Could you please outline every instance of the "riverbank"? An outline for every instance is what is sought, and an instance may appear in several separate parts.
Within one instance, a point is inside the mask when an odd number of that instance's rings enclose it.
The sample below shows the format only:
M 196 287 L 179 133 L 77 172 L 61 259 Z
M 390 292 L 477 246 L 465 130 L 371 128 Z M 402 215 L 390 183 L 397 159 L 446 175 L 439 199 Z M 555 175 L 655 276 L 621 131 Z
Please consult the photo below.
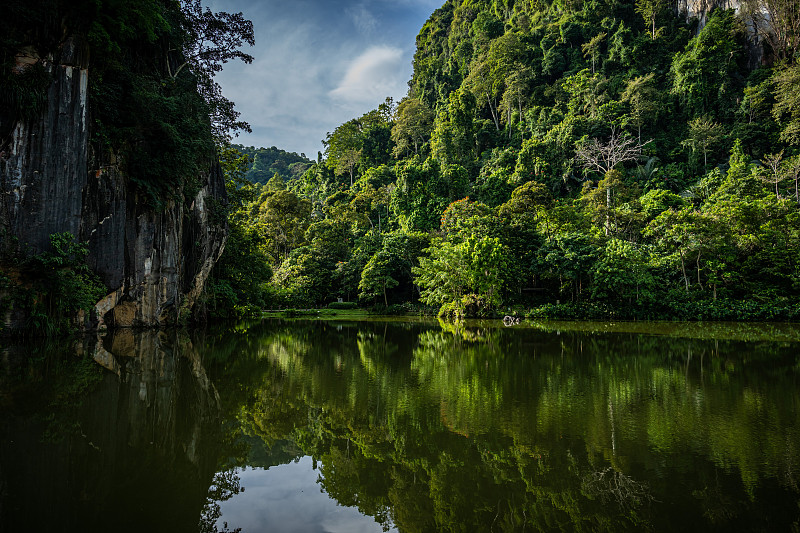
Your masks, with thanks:
M 670 300 L 646 303 L 636 302 L 629 305 L 610 304 L 594 302 L 547 304 L 532 308 L 516 306 L 490 313 L 486 316 L 469 318 L 501 318 L 508 316 L 530 319 L 576 320 L 684 321 L 800 322 L 800 302 L 795 304 L 744 300 L 719 299 L 710 301 L 690 301 Z M 362 308 L 340 309 L 323 308 L 283 309 L 262 311 L 258 316 L 277 318 L 315 317 L 324 318 L 343 318 L 421 316 L 436 316 L 436 310 L 407 304 L 398 304 L 384 308 L 372 309 Z

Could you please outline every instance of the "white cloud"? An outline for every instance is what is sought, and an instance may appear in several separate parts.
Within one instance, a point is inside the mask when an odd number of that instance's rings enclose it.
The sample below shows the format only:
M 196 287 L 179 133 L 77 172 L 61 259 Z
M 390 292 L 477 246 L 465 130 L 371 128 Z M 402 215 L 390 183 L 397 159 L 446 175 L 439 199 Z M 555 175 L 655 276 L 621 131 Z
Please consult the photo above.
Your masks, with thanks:
M 351 18 L 356 28 L 363 34 L 369 36 L 375 33 L 379 24 L 377 20 L 363 3 L 358 5 L 349 7 L 346 12 Z
M 404 56 L 402 49 L 385 46 L 375 46 L 367 50 L 350 63 L 342 80 L 338 86 L 328 94 L 335 100 L 350 103 L 360 103 L 369 104 L 380 101 L 387 96 L 402 96 L 408 69 L 403 68 Z
M 236 61 L 228 63 L 217 78 L 226 96 L 236 103 L 236 107 L 253 128 L 253 133 L 243 134 L 235 141 L 245 145 L 276 146 L 285 150 L 305 153 L 313 159 L 323 147 L 320 141 L 342 123 L 375 108 L 389 96 L 399 99 L 407 93 L 407 81 L 411 78 L 415 36 L 432 9 L 421 5 L 430 2 L 441 4 L 442 0 L 206 0 L 213 10 L 240 11 L 255 24 L 256 47 L 246 50 L 256 58 L 252 65 Z

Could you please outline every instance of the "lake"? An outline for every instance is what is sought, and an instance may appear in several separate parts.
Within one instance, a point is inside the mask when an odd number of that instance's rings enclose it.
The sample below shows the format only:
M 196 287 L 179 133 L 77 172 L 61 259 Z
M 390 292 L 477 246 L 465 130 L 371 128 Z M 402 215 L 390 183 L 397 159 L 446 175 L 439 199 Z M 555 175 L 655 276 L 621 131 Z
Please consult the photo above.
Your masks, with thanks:
M 800 531 L 800 326 L 784 324 L 534 322 L 505 327 L 500 320 L 456 325 L 427 320 L 328 321 L 272 319 L 194 333 L 175 331 L 124 331 L 68 342 L 3 344 L 0 353 L 0 532 L 37 531 L 367 532 L 372 531 Z

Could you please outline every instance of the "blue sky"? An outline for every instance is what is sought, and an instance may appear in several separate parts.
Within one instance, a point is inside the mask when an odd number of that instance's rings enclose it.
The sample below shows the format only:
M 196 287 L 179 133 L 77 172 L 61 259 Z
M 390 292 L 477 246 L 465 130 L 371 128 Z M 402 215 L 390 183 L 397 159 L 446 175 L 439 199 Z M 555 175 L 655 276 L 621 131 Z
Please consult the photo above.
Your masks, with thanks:
M 235 102 L 244 119 L 250 123 L 254 133 L 240 135 L 234 142 L 246 145 L 276 147 L 292 152 L 303 153 L 314 160 L 326 134 L 344 122 L 377 107 L 388 95 L 398 100 L 406 94 L 417 33 L 432 12 L 443 4 L 443 0 L 207 0 L 205 4 L 215 11 L 241 12 L 254 23 L 256 46 L 247 50 L 256 58 L 250 66 L 239 62 L 228 63 L 217 77 L 225 95 Z

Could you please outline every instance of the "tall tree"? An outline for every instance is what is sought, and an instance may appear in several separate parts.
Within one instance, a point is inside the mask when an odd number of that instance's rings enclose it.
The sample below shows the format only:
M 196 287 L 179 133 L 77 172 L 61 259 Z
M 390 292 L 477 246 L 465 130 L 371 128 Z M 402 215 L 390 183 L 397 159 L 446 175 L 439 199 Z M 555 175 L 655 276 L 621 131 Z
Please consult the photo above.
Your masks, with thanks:
M 659 93 L 654 81 L 654 74 L 650 73 L 646 75 L 634 78 L 628 81 L 620 99 L 630 105 L 629 122 L 637 127 L 637 136 L 640 143 L 641 141 L 641 127 L 646 123 L 655 117 L 659 109 L 658 101 Z
M 254 58 L 240 49 L 245 43 L 253 47 L 255 42 L 252 22 L 244 18 L 242 13 L 213 12 L 208 8 L 203 8 L 201 0 L 181 0 L 182 11 L 184 18 L 182 22 L 184 37 L 180 47 L 171 50 L 166 62 L 168 71 L 174 79 L 187 66 L 197 76 L 199 92 L 210 106 L 213 132 L 216 138 L 222 141 L 230 140 L 230 133 L 238 130 L 251 131 L 249 123 L 239 120 L 240 113 L 234 109 L 234 104 L 222 95 L 221 87 L 213 78 L 229 60 L 238 59 L 251 64 Z
M 385 250 L 380 250 L 371 257 L 364 268 L 359 285 L 361 292 L 360 297 L 365 298 L 376 297 L 382 294 L 384 301 L 384 305 L 388 306 L 387 290 L 396 287 L 399 282 L 391 276 L 394 269 L 393 262 L 397 260 L 393 255 Z
M 667 8 L 669 4 L 667 0 L 637 0 L 635 9 L 643 18 L 645 22 L 650 28 L 651 40 L 655 40 L 657 36 L 658 31 L 656 27 L 658 16 Z
M 583 143 L 576 151 L 576 158 L 585 168 L 597 171 L 604 175 L 619 164 L 626 162 L 637 161 L 641 156 L 643 147 L 651 141 L 642 143 L 631 137 L 626 133 L 620 133 L 613 127 L 612 131 L 607 141 L 603 142 L 595 138 Z
M 395 144 L 394 154 L 398 157 L 402 154 L 407 154 L 409 147 L 413 145 L 414 154 L 418 153 L 420 147 L 430 135 L 434 117 L 433 111 L 422 101 L 413 97 L 405 97 L 399 104 L 396 111 L 394 125 L 391 131 L 391 137 Z
M 761 175 L 761 179 L 767 183 L 774 184 L 776 198 L 779 198 L 779 184 L 787 178 L 787 173 L 784 172 L 782 166 L 783 152 L 782 149 L 779 153 L 765 154 L 764 158 L 761 161 L 765 168 L 766 172 Z
M 600 56 L 601 46 L 607 35 L 605 32 L 597 34 L 586 43 L 580 46 L 583 52 L 583 57 L 591 59 L 591 71 L 594 75 L 597 60 Z
M 708 164 L 707 158 L 709 150 L 721 141 L 724 131 L 721 125 L 717 123 L 707 116 L 694 118 L 689 124 L 688 138 L 681 142 L 683 145 L 689 147 L 693 152 L 702 151 L 704 159 L 704 169 Z
M 334 133 L 328 133 L 323 142 L 327 164 L 338 175 L 349 174 L 351 187 L 354 180 L 355 170 L 360 160 L 362 147 L 362 125 L 358 119 L 353 119 L 335 128 Z
M 613 184 L 619 179 L 615 176 L 610 175 L 616 166 L 625 162 L 637 161 L 641 156 L 643 147 L 650 142 L 642 143 L 634 139 L 625 133 L 619 135 L 614 127 L 607 142 L 602 142 L 595 138 L 588 142 L 584 142 L 576 151 L 576 159 L 587 169 L 600 172 L 607 179 L 606 194 L 606 217 L 605 232 L 607 236 L 611 232 L 610 212 L 612 205 Z
M 800 62 L 796 62 L 792 65 L 777 72 L 774 78 L 776 83 L 775 96 L 776 103 L 773 108 L 773 114 L 775 118 L 782 121 L 783 128 L 781 132 L 781 139 L 795 145 L 800 144 L 800 92 L 798 88 L 800 84 Z

